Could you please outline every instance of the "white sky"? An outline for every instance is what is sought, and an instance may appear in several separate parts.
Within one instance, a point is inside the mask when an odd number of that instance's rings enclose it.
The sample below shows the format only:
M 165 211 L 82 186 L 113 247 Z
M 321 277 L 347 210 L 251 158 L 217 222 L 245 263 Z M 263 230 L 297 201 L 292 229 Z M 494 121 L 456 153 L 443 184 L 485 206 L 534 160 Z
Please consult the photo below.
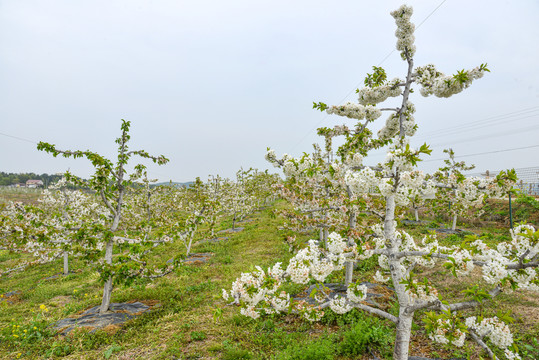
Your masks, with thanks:
M 213 173 L 232 178 L 239 167 L 269 168 L 263 157 L 269 145 L 279 154 L 311 152 L 313 142 L 320 142 L 314 128 L 344 123 L 341 117 L 328 116 L 312 109 L 313 100 L 333 104 L 355 99 L 354 89 L 361 85 L 366 74 L 395 48 L 395 23 L 389 12 L 399 7 L 402 1 L 232 0 L 162 1 L 122 0 L 0 0 L 0 134 L 0 171 L 47 173 L 70 171 L 85 178 L 93 171 L 87 160 L 62 160 L 36 150 L 36 144 L 4 135 L 35 141 L 48 141 L 63 149 L 93 150 L 114 157 L 121 118 L 131 121 L 131 149 L 144 149 L 155 155 L 164 154 L 172 161 L 163 167 L 150 166 L 150 175 L 164 181 L 187 181 Z M 419 129 L 414 143 L 428 142 L 434 150 L 431 160 L 443 158 L 442 149 L 451 145 L 461 155 L 539 145 L 539 2 L 535 0 L 506 1 L 496 0 L 407 1 L 414 7 L 413 21 L 417 26 L 443 2 L 416 32 L 416 66 L 433 63 L 446 74 L 487 62 L 492 72 L 474 83 L 468 90 L 449 99 L 423 98 L 417 91 L 410 100 L 416 104 Z M 462 158 L 477 165 L 478 171 L 538 166 L 539 147 Z M 395 50 L 383 63 L 389 78 L 405 76 L 405 64 Z M 433 160 L 422 165 L 427 170 L 437 169 L 443 162 Z M 483 119 L 479 127 L 463 127 Z M 382 161 L 383 152 L 368 161 Z M 381 117 L 375 128 L 380 128 L 386 117 Z

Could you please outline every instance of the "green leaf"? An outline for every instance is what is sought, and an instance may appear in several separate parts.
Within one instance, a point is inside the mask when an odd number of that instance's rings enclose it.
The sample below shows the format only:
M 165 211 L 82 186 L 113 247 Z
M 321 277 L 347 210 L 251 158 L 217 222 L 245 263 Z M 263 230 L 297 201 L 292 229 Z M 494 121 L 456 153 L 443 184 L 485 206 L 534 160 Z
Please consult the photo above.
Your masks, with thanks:
M 327 104 L 320 102 L 319 103 L 313 102 L 313 109 L 316 109 L 321 111 L 322 112 L 324 111 L 328 108 Z

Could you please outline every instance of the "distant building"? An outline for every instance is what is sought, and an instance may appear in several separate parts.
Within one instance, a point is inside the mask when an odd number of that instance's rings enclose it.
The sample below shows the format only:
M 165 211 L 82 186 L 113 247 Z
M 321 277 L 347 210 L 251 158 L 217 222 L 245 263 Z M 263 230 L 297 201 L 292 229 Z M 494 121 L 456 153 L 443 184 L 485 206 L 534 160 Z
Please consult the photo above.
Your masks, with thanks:
M 40 180 L 27 180 L 26 183 L 26 187 L 31 188 L 43 187 L 43 182 Z

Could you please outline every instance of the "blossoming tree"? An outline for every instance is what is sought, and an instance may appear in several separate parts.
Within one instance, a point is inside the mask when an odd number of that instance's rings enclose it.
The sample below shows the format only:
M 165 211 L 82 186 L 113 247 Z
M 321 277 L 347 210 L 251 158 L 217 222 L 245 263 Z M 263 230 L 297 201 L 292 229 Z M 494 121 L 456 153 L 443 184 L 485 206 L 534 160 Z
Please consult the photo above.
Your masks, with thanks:
M 165 234 L 159 239 L 154 239 L 146 227 L 133 226 L 129 228 L 122 227 L 122 220 L 126 203 L 125 197 L 132 182 L 142 177 L 146 166 L 139 164 L 134 166 L 134 172 L 129 175 L 126 168 L 131 158 L 137 156 L 150 160 L 160 165 L 167 163 L 168 159 L 163 156 L 153 156 L 142 150 L 128 150 L 130 122 L 122 120 L 121 130 L 123 134 L 115 141 L 118 145 L 118 154 L 116 163 L 92 151 L 80 151 L 60 150 L 54 145 L 43 142 L 38 143 L 38 149 L 50 153 L 55 157 L 59 155 L 75 158 L 84 157 L 90 161 L 95 168 L 95 172 L 87 184 L 100 198 L 103 205 L 109 210 L 109 218 L 103 227 L 96 224 L 82 224 L 81 235 L 85 234 L 95 240 L 94 247 L 105 249 L 105 255 L 98 267 L 104 287 L 100 313 L 106 313 L 109 309 L 112 291 L 114 283 L 128 283 L 138 276 L 155 277 L 171 270 L 168 264 L 149 266 L 145 258 L 149 250 L 157 244 L 169 242 L 173 239 Z M 122 252 L 114 254 L 114 244 L 122 244 Z M 68 173 L 67 178 L 72 181 L 78 180 Z
M 0 271 L 0 275 L 5 275 L 15 271 L 21 271 L 32 265 L 42 264 L 50 261 L 58 256 L 57 250 L 52 257 L 48 248 L 45 249 L 36 242 L 36 235 L 43 233 L 44 228 L 41 224 L 40 219 L 36 215 L 35 207 L 31 205 L 26 205 L 20 202 L 9 202 L 0 213 L 0 249 L 11 252 L 18 252 L 31 253 L 34 257 L 31 259 L 24 259 L 20 261 L 14 266 Z
M 426 189 L 436 191 L 438 183 L 415 169 L 422 156 L 431 152 L 426 144 L 414 150 L 409 141 L 417 129 L 414 117 L 415 107 L 409 100 L 413 83 L 417 84 L 423 96 L 449 97 L 463 91 L 488 70 L 484 65 L 448 76 L 442 73 L 432 64 L 414 68 L 414 26 L 411 22 L 412 7 L 403 6 L 391 13 L 397 24 L 397 49 L 408 67 L 405 79 L 388 80 L 384 69 L 377 67 L 365 80 L 365 87 L 358 90 L 359 102 L 335 106 L 317 103 L 316 108 L 357 121 L 355 126 L 345 131 L 347 146 L 341 149 L 341 161 L 330 167 L 345 171 L 345 181 L 349 191 L 360 198 L 377 197 L 384 205 L 380 220 L 370 226 L 370 233 L 356 237 L 353 244 L 336 232 L 329 234 L 327 244 L 323 246 L 313 240 L 293 257 L 285 269 L 280 262 L 265 271 L 258 266 L 254 272 L 242 274 L 232 285 L 232 290 L 223 290 L 223 297 L 241 306 L 241 314 L 255 318 L 268 314 L 294 312 L 303 315 L 309 322 L 321 319 L 324 309 L 328 308 L 341 315 L 355 308 L 386 318 L 395 324 L 396 334 L 393 357 L 400 360 L 408 358 L 414 314 L 421 310 L 431 310 L 426 319 L 426 328 L 434 341 L 462 347 L 467 334 L 495 359 L 492 347 L 497 345 L 509 359 L 518 357 L 503 316 L 488 318 L 466 317 L 460 312 L 473 308 L 509 289 L 539 290 L 539 233 L 532 226 L 522 225 L 511 232 L 512 240 L 500 243 L 495 249 L 486 245 L 481 239 L 473 238 L 458 246 L 442 246 L 433 234 L 419 240 L 396 228 L 395 214 L 398 210 L 409 205 L 410 199 Z M 345 295 L 329 296 L 320 291 L 316 295 L 317 305 L 310 305 L 295 301 L 282 287 L 285 282 L 307 284 L 312 281 L 322 283 L 332 273 L 343 269 L 346 262 L 362 260 L 377 256 L 380 269 L 375 276 L 375 281 L 392 283 L 399 311 L 395 314 L 364 303 L 368 289 L 358 280 L 349 284 Z M 482 270 L 484 280 L 492 287 L 488 290 L 472 287 L 466 291 L 471 300 L 449 303 L 428 279 L 418 280 L 421 269 L 437 265 L 445 266 L 455 277 L 466 276 L 477 266 Z M 362 165 L 362 158 L 370 150 L 390 143 L 385 161 L 374 167 Z M 376 140 L 368 129 L 369 124 L 381 116 L 382 110 L 390 113 Z M 390 98 L 400 98 L 400 106 L 384 108 L 376 106 Z M 357 153 L 357 161 L 352 165 L 345 159 L 354 158 Z M 505 185 L 492 182 L 488 186 L 501 186 Z
M 80 223 L 103 225 L 108 215 L 106 208 L 98 203 L 94 195 L 78 190 L 68 189 L 66 178 L 62 178 L 61 180 L 45 189 L 38 199 L 36 204 L 24 205 L 20 203 L 10 203 L 3 212 L 4 217 L 9 218 L 2 226 L 2 230 L 5 234 L 9 234 L 3 242 L 9 242 L 11 249 L 15 244 L 19 250 L 33 255 L 34 260 L 26 260 L 17 267 L 22 270 L 30 265 L 48 263 L 63 255 L 63 269 L 66 276 L 69 271 L 69 263 L 68 258 L 70 254 L 79 257 L 83 256 L 89 259 L 96 254 L 90 251 L 91 245 L 91 239 L 78 233 L 82 230 Z
M 250 173 L 252 169 L 247 171 L 240 169 L 236 174 L 236 181 L 232 181 L 227 179 L 221 183 L 221 209 L 224 213 L 232 218 L 232 231 L 236 231 L 236 223 L 242 220 L 255 209 L 256 203 L 256 199 L 254 195 L 248 191 L 248 187 L 247 185 L 250 179 Z
M 517 179 L 516 174 L 514 170 L 502 171 L 497 174 L 495 178 L 489 179 L 478 177 L 467 177 L 461 172 L 474 169 L 474 165 L 466 165 L 464 161 L 457 162 L 455 159 L 455 152 L 451 149 L 445 149 L 444 153 L 448 153 L 449 159 L 444 160 L 445 166 L 441 167 L 433 176 L 437 183 L 439 190 L 436 195 L 436 200 L 431 204 L 435 212 L 440 213 L 446 213 L 448 209 L 452 219 L 452 231 L 456 229 L 457 218 L 460 217 L 468 218 L 481 213 L 481 208 L 487 198 L 498 198 L 506 195 Z

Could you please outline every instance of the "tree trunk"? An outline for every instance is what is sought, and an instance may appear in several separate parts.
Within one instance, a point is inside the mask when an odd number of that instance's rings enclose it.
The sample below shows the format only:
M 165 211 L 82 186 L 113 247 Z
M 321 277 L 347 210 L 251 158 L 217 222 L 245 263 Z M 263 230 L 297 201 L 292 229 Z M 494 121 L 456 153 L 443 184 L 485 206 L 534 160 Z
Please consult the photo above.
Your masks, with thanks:
M 455 214 L 453 218 L 452 226 L 451 230 L 455 231 L 456 229 L 457 219 L 457 215 Z
M 395 206 L 394 194 L 386 197 L 386 207 L 384 225 L 384 236 L 386 240 L 387 247 L 390 253 L 388 259 L 393 284 L 399 304 L 399 321 L 397 324 L 395 345 L 394 348 L 393 359 L 398 360 L 407 360 L 411 333 L 411 326 L 413 319 L 413 314 L 406 314 L 404 310 L 408 307 L 408 297 L 406 294 L 405 284 L 400 283 L 404 276 L 400 268 L 400 262 L 395 255 L 398 251 L 398 244 L 395 235 L 395 226 L 394 222 Z
M 416 208 L 414 208 L 415 217 L 415 221 L 418 222 L 419 220 L 418 213 L 418 209 Z
M 345 286 L 348 286 L 352 282 L 353 278 L 354 262 L 352 261 L 347 261 L 345 265 Z
M 404 315 L 402 309 L 399 317 L 399 321 L 397 325 L 395 343 L 393 355 L 393 360 L 408 360 L 409 346 L 410 341 L 413 316 L 408 315 Z
M 68 253 L 69 252 L 65 251 L 63 253 L 63 273 L 64 275 L 68 275 L 69 273 L 69 268 Z
M 353 278 L 354 261 L 347 261 L 345 264 L 345 286 L 347 286 L 352 282 Z M 356 216 L 355 212 L 351 211 L 349 217 L 349 229 L 351 230 L 355 229 L 356 225 Z M 347 245 L 350 246 L 354 245 L 354 241 L 352 237 L 350 235 L 348 239 Z
M 191 247 L 192 246 L 192 242 L 195 232 L 196 234 L 197 227 L 195 224 L 195 228 L 191 233 L 189 239 L 188 245 L 187 247 L 186 256 L 189 256 Z
M 104 284 L 103 296 L 102 301 L 99 312 L 102 314 L 106 313 L 109 309 L 111 297 L 113 286 L 113 279 L 111 274 Z M 108 265 L 112 264 L 113 244 L 112 238 L 108 242 L 106 246 L 105 261 Z
M 327 245 L 328 238 L 329 232 L 327 228 L 325 228 L 324 227 L 323 232 L 324 243 L 326 250 L 328 246 Z

